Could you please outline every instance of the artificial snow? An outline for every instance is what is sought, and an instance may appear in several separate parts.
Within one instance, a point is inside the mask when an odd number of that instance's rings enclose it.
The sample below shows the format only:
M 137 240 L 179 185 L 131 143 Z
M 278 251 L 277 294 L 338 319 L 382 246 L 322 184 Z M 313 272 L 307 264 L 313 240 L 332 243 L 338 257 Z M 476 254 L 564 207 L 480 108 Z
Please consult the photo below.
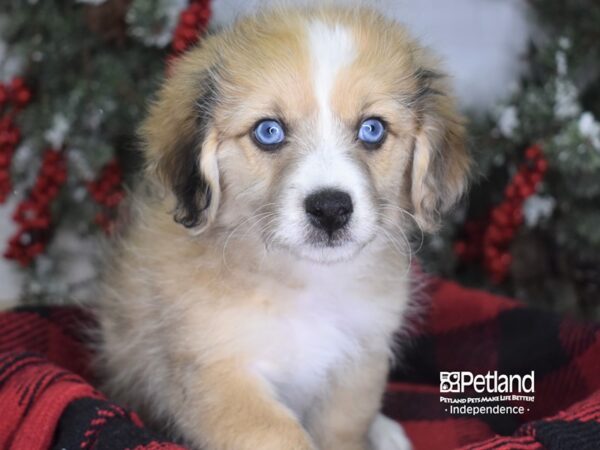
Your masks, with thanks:
M 126 18 L 127 22 L 131 27 L 130 34 L 139 39 L 147 46 L 155 46 L 161 48 L 165 47 L 170 43 L 181 13 L 188 5 L 188 0 L 160 0 L 155 7 L 155 12 L 163 19 L 163 23 L 155 29 L 149 30 L 143 27 L 136 26 L 136 19 L 131 8 Z
M 44 134 L 44 138 L 48 141 L 52 148 L 56 149 L 60 149 L 63 145 L 66 136 L 70 128 L 70 124 L 66 117 L 62 113 L 58 113 L 54 115 L 51 128 L 47 130 Z
M 15 303 L 19 296 L 23 275 L 18 265 L 11 261 L 0 259 L 0 308 L 7 305 Z M 4 204 L 0 206 L 0 255 L 4 252 L 6 244 L 11 236 L 16 230 L 16 225 L 12 220 L 11 215 L 17 204 L 17 198 L 13 196 Z
M 593 114 L 589 112 L 584 112 L 580 117 L 578 124 L 578 128 L 581 136 L 590 141 L 590 142 L 595 149 L 600 151 L 600 123 L 596 121 Z
M 537 195 L 533 195 L 527 198 L 523 206 L 523 214 L 526 225 L 531 228 L 537 225 L 542 220 L 550 217 L 554 210 L 557 202 L 552 197 Z
M 578 97 L 578 91 L 574 84 L 568 78 L 568 67 L 566 51 L 570 46 L 570 42 L 565 38 L 561 38 L 559 42 L 561 49 L 555 54 L 556 71 L 558 76 L 555 82 L 555 93 L 554 114 L 559 119 L 570 119 L 576 117 L 580 112 L 580 107 Z
M 514 137 L 514 133 L 519 125 L 519 120 L 517 112 L 517 108 L 514 106 L 509 106 L 502 111 L 499 117 L 497 126 L 499 131 L 504 137 L 509 138 Z
M 22 73 L 23 64 L 23 58 L 15 55 L 9 52 L 7 43 L 1 40 L 0 41 L 0 82 L 6 83 L 16 76 Z M 1 35 L 3 23 L 7 20 L 7 16 L 3 15 L 0 15 L 0 35 Z

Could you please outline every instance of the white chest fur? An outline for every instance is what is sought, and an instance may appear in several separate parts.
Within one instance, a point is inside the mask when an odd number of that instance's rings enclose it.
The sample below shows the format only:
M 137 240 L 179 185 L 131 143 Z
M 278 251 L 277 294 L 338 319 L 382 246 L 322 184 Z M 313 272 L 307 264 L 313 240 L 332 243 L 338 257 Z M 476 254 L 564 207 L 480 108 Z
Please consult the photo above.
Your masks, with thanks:
M 359 360 L 365 351 L 388 351 L 391 336 L 400 324 L 406 300 L 406 294 L 402 283 L 394 283 L 397 289 L 373 289 L 373 281 L 364 278 L 352 268 L 323 267 L 313 268 L 308 266 L 302 274 L 305 282 L 301 288 L 287 290 L 284 294 L 286 307 L 262 318 L 261 340 L 263 347 L 253 363 L 253 369 L 269 382 L 284 403 L 301 417 L 326 385 L 328 377 L 333 371 L 354 360 Z

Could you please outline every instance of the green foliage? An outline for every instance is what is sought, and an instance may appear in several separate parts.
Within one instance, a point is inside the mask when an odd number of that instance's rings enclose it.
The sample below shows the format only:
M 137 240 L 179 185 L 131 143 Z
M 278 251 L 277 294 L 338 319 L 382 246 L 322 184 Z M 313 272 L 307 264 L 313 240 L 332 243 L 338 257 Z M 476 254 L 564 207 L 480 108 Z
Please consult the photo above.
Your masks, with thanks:
M 424 255 L 428 265 L 470 284 L 497 289 L 535 303 L 540 302 L 539 290 L 531 286 L 563 284 L 561 289 L 550 289 L 543 294 L 552 297 L 550 303 L 555 309 L 573 308 L 575 313 L 589 314 L 589 304 L 595 305 L 593 313 L 597 316 L 600 309 L 600 291 L 587 288 L 596 281 L 588 279 L 574 279 L 572 268 L 584 263 L 595 265 L 600 272 L 600 159 L 600 64 L 600 4 L 593 0 L 562 1 L 558 0 L 532 0 L 532 14 L 539 25 L 539 34 L 531 45 L 528 71 L 522 80 L 520 88 L 491 114 L 482 119 L 475 118 L 471 128 L 474 150 L 481 175 L 470 195 L 466 213 L 455 218 L 455 223 L 444 231 L 443 237 L 427 248 Z M 513 246 L 513 276 L 501 286 L 492 286 L 484 272 L 475 264 L 462 264 L 452 253 L 452 242 L 461 235 L 465 218 L 481 217 L 502 200 L 507 182 L 523 159 L 523 149 L 532 144 L 540 144 L 549 165 L 549 170 L 537 193 L 540 198 L 554 198 L 554 208 L 549 216 L 523 227 L 520 234 L 528 239 L 517 238 Z M 546 249 L 552 249 L 546 256 L 548 269 L 532 276 L 514 271 L 528 272 L 514 259 L 540 250 L 532 244 L 541 239 Z M 574 292 L 577 298 L 564 298 L 566 292 Z
M 95 8 L 66 1 L 41 1 L 33 4 L 16 0 L 10 2 L 9 13 L 11 19 L 3 29 L 2 40 L 6 41 L 14 54 L 24 57 L 24 74 L 35 91 L 35 101 L 20 115 L 20 124 L 24 135 L 35 149 L 40 151 L 49 144 L 43 134 L 53 127 L 57 114 L 63 116 L 68 124 L 69 130 L 65 144 L 82 152 L 93 171 L 113 157 L 115 150 L 130 141 L 137 122 L 144 109 L 146 101 L 156 86 L 164 66 L 164 52 L 147 47 L 128 36 L 123 36 L 121 43 L 117 40 L 108 41 L 101 35 L 102 31 L 92 32 L 87 25 L 86 9 Z
M 129 33 L 125 23 L 126 8 L 114 1 L 97 6 L 68 1 L 48 0 L 29 2 L 18 0 L 4 1 L 1 18 L 0 39 L 8 45 L 7 59 L 17 59 L 21 68 L 20 72 L 34 92 L 34 101 L 17 116 L 24 144 L 16 153 L 11 174 L 19 197 L 23 197 L 36 175 L 42 152 L 51 146 L 61 146 L 66 149 L 69 160 L 69 180 L 53 206 L 54 234 L 69 231 L 84 240 L 103 234 L 93 223 L 97 208 L 85 189 L 86 183 L 95 177 L 101 167 L 116 156 L 127 165 L 136 166 L 137 157 L 135 133 L 140 118 L 165 69 L 166 49 L 149 46 Z M 69 295 L 69 282 L 57 283 L 66 276 L 59 272 L 61 260 L 67 258 L 59 244 L 50 246 L 46 255 L 27 270 L 27 296 L 57 297 Z

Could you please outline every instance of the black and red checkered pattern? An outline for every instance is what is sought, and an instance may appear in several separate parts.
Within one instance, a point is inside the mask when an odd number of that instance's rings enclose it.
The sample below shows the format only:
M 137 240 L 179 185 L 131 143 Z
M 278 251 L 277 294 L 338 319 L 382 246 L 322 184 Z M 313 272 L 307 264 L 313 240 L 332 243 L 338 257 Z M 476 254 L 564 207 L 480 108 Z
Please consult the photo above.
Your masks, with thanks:
M 549 313 L 527 309 L 512 300 L 465 288 L 451 282 L 433 279 L 428 288 L 431 305 L 426 316 L 406 344 L 400 357 L 401 363 L 391 376 L 385 400 L 385 413 L 402 423 L 417 450 L 467 449 L 471 450 L 526 449 L 577 450 L 600 449 L 600 326 L 575 322 Z M 76 308 L 56 307 L 52 308 L 26 308 L 0 313 L 0 449 L 23 450 L 53 449 L 178 450 L 184 449 L 146 428 L 136 414 L 112 402 L 94 388 L 93 374 L 89 370 L 90 354 L 82 330 L 90 327 L 90 317 Z M 468 371 L 484 374 L 491 370 L 509 374 L 526 374 L 533 370 L 536 375 L 535 402 L 528 404 L 529 411 L 522 415 L 461 416 L 448 414 L 447 405 L 440 402 L 439 371 Z
M 400 363 L 391 375 L 386 396 L 385 412 L 402 423 L 417 449 L 436 450 L 460 448 L 476 450 L 543 449 L 571 450 L 600 449 L 600 329 L 598 325 L 578 322 L 549 313 L 526 308 L 513 300 L 462 287 L 452 282 L 431 279 L 428 292 L 431 303 L 424 325 L 405 347 Z M 535 370 L 535 401 L 526 405 L 530 409 L 522 415 L 490 415 L 486 416 L 450 415 L 445 404 L 440 402 L 440 395 L 447 397 L 452 394 L 440 394 L 439 384 L 441 371 L 470 371 L 478 375 L 496 371 L 507 374 L 527 374 Z

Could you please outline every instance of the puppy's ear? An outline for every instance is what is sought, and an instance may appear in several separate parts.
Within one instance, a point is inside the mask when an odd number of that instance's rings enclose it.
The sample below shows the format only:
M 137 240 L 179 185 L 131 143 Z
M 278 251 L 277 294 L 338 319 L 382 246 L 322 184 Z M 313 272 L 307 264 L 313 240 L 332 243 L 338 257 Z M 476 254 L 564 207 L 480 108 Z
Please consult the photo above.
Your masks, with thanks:
M 200 50 L 195 50 L 174 65 L 172 72 L 159 92 L 157 101 L 152 104 L 149 114 L 141 129 L 142 138 L 145 142 L 148 175 L 159 179 L 165 187 L 173 193 L 176 201 L 173 212 L 174 220 L 186 227 L 201 231 L 215 218 L 220 195 L 219 176 L 216 153 L 218 142 L 216 132 L 213 127 L 213 113 L 218 101 L 218 88 L 214 71 L 205 60 Z
M 422 69 L 418 72 L 420 87 L 415 102 L 418 106 L 419 126 L 415 139 L 412 170 L 411 198 L 418 225 L 425 231 L 434 231 L 439 227 L 440 216 L 454 205 L 466 190 L 471 159 L 465 145 L 465 133 L 463 119 L 459 113 L 441 74 L 430 70 Z

